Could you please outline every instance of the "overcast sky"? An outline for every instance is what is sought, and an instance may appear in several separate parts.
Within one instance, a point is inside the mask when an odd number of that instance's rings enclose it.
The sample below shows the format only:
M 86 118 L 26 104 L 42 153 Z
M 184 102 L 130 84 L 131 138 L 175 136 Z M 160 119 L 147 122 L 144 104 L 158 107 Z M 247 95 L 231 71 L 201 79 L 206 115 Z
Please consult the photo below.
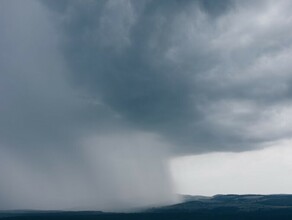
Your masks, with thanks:
M 292 129 L 291 75 L 292 63 L 292 2 L 288 0 L 224 0 L 220 1 L 204 0 L 137 0 L 1 0 L 0 7 L 0 209 L 32 208 L 37 209 L 97 209 L 108 210 L 167 204 L 177 201 L 176 193 L 214 194 L 219 193 L 274 193 L 279 185 L 272 180 L 289 175 L 291 163 L 283 163 L 283 158 L 290 151 L 289 146 Z M 255 165 L 246 167 L 243 175 L 237 178 L 251 178 L 258 183 L 245 190 L 240 190 L 242 181 L 238 181 L 231 185 L 229 179 L 242 173 L 241 167 L 246 163 Z M 263 178 L 258 179 L 248 175 L 253 169 L 266 171 Z M 220 181 L 218 187 L 208 188 L 204 183 L 208 181 Z M 269 177 L 267 171 L 272 169 L 278 167 Z M 258 187 L 265 184 L 264 191 Z M 284 156 L 273 157 L 277 153 Z M 263 162 L 249 163 L 256 160 Z

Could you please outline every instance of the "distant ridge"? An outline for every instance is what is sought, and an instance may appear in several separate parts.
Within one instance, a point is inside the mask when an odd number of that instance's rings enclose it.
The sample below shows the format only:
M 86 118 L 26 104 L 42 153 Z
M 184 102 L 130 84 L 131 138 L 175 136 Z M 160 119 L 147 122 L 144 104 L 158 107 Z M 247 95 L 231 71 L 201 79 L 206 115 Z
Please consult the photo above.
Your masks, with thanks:
M 159 211 L 184 212 L 205 211 L 209 211 L 218 209 L 233 210 L 237 210 L 243 212 L 255 211 L 260 210 L 270 210 L 281 209 L 292 210 L 292 194 L 275 194 L 271 195 L 251 194 L 242 194 L 244 195 L 230 194 L 225 195 L 223 194 L 219 194 L 212 196 L 200 196 L 182 195 L 183 201 L 182 203 L 172 205 L 150 210 L 153 211 Z
M 250 194 L 240 195 L 233 194 L 225 195 L 218 194 L 210 197 L 208 196 L 200 196 L 182 195 L 183 201 L 181 203 L 168 206 L 152 208 L 142 211 L 138 211 L 134 213 L 107 213 L 96 211 L 38 211 L 26 210 L 4 211 L 0 212 L 0 220 L 46 220 L 57 219 L 61 220 L 74 219 L 79 220 L 77 219 L 114 220 L 191 220 L 195 219 L 202 220 L 222 220 L 239 220 L 243 219 L 250 220 L 267 220 L 271 219 L 280 220 L 292 220 L 292 195 L 283 194 L 271 195 Z

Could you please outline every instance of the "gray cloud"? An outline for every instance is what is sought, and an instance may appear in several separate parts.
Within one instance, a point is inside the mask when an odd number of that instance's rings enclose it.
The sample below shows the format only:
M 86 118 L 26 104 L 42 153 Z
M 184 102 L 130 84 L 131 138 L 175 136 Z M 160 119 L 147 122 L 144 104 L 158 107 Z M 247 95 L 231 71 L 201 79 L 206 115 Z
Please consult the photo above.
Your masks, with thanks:
M 159 133 L 167 140 L 178 146 L 175 151 L 182 154 L 218 150 L 239 151 L 259 146 L 264 142 L 284 137 L 275 127 L 273 136 L 255 130 L 265 130 L 260 126 L 266 122 L 265 115 L 284 105 L 289 105 L 289 74 L 284 74 L 290 69 L 280 70 L 282 74 L 278 74 L 279 69 L 267 63 L 272 61 L 276 63 L 284 62 L 282 55 L 289 52 L 289 23 L 283 20 L 285 16 L 289 16 L 287 10 L 290 6 L 285 0 L 275 4 L 269 1 L 248 2 L 232 1 L 222 1 L 214 3 L 214 1 L 104 1 L 96 2 L 92 1 L 59 2 L 49 1 L 49 5 L 55 10 L 57 23 L 63 36 L 62 48 L 67 61 L 72 70 L 75 83 L 87 88 L 89 94 L 96 96 L 136 128 Z M 274 31 L 277 20 L 283 27 L 277 27 L 277 35 Z
M 214 151 L 242 151 L 263 147 L 268 142 L 284 139 L 291 135 L 291 61 L 291 4 L 288 0 L 276 1 L 187 1 L 147 1 L 113 0 L 103 1 L 79 0 L 11 1 L 5 0 L 0 3 L 0 26 L 1 30 L 0 47 L 0 104 L 0 144 L 1 148 L 0 165 L 1 178 L 0 187 L 0 208 L 84 208 L 111 209 L 167 203 L 174 200 L 172 188 L 165 166 L 168 157 Z

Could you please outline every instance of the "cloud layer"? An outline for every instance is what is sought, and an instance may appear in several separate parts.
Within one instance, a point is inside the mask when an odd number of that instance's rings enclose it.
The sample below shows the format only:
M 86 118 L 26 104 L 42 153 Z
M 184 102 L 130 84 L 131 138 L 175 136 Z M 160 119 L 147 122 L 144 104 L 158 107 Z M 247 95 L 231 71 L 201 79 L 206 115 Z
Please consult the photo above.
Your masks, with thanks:
M 211 1 L 85 1 L 45 1 L 53 10 L 62 38 L 63 53 L 73 74 L 72 78 L 75 83 L 88 91 L 89 95 L 106 105 L 137 129 L 141 129 L 157 133 L 176 146 L 175 151 L 181 154 L 214 151 L 239 151 L 254 148 L 265 142 L 283 138 L 290 133 L 288 116 L 291 110 L 290 89 L 291 23 L 290 9 L 292 4 L 287 1 L 280 1 L 276 3 L 272 1 L 243 2 L 239 1 L 222 1 L 215 3 Z

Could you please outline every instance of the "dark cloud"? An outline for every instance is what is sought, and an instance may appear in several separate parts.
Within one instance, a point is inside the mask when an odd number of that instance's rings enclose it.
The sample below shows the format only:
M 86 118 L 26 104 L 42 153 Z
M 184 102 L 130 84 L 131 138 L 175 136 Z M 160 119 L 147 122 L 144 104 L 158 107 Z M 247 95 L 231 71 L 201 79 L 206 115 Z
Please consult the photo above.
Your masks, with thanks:
M 199 1 L 201 8 L 207 12 L 208 14 L 209 15 L 215 17 L 219 15 L 221 15 L 227 12 L 228 12 L 228 10 L 232 9 L 233 4 L 234 6 L 234 1 L 230 0 L 217 1 L 211 0 L 202 0 L 200 1 Z
M 71 1 L 67 4 L 49 1 L 49 5 L 57 14 L 55 19 L 63 36 L 62 49 L 73 74 L 73 80 L 77 85 L 85 87 L 91 96 L 98 97 L 137 129 L 142 129 L 160 134 L 167 140 L 178 146 L 174 151 L 182 153 L 224 150 L 238 151 L 253 148 L 261 142 L 273 140 L 275 136 L 255 136 L 250 134 L 255 120 L 262 117 L 257 112 L 286 95 L 282 92 L 268 91 L 270 87 L 276 89 L 275 78 L 283 84 L 283 79 L 274 76 L 259 80 L 249 80 L 248 72 L 259 62 L 275 50 L 281 53 L 282 48 L 277 46 L 280 36 L 265 37 L 264 42 L 261 41 L 263 34 L 270 31 L 271 27 L 262 28 L 258 17 L 268 16 L 270 3 L 258 2 L 253 10 L 251 3 L 241 3 L 237 1 L 136 1 L 109 1 L 93 2 Z M 245 108 L 247 103 L 255 108 L 242 115 L 234 115 L 234 108 Z M 273 41 L 275 45 L 268 46 L 268 41 Z M 224 121 L 225 114 L 231 115 Z M 256 11 L 262 9 L 262 15 Z M 245 74 L 247 82 L 243 79 Z
M 200 120 L 201 114 L 193 103 L 194 96 L 198 96 L 199 86 L 194 84 L 189 68 L 194 65 L 195 71 L 205 71 L 208 67 L 208 63 L 213 57 L 209 57 L 198 44 L 198 56 L 187 65 L 179 65 L 166 57 L 167 53 L 171 53 L 171 48 L 177 43 L 176 34 L 178 26 L 174 25 L 177 21 L 179 16 L 188 16 L 192 13 L 198 14 L 202 13 L 197 5 L 189 1 L 180 2 L 176 1 L 147 1 L 138 3 L 128 2 L 102 2 L 85 4 L 79 1 L 71 2 L 65 8 L 63 4 L 49 2 L 51 8 L 63 8 L 62 16 L 57 16 L 64 34 L 63 48 L 65 56 L 74 74 L 74 79 L 77 84 L 85 85 L 91 94 L 98 97 L 128 121 L 138 128 L 162 133 L 170 137 L 177 133 L 188 132 L 188 129 L 193 129 L 195 135 L 200 132 L 198 127 L 188 124 Z

